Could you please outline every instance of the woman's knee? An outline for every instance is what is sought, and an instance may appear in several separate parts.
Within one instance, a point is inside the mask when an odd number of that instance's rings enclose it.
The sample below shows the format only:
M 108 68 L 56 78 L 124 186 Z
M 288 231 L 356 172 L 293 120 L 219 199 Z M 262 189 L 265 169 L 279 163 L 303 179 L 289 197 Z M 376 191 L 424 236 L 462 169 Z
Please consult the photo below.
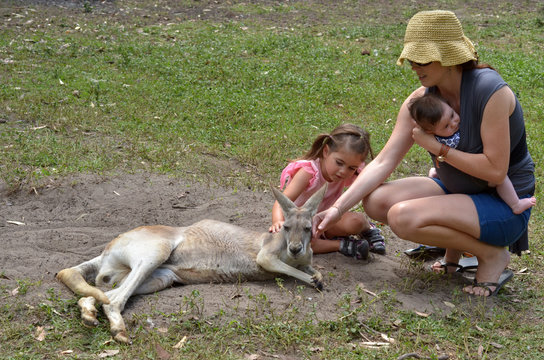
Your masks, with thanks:
M 388 193 L 381 188 L 383 187 L 379 187 L 363 199 L 363 207 L 367 215 L 374 220 L 379 221 L 385 223 L 387 222 L 387 214 L 391 206 L 390 201 L 390 197 L 386 194 Z
M 410 239 L 413 230 L 417 228 L 417 223 L 416 219 L 417 217 L 415 209 L 411 206 L 409 200 L 404 202 L 400 202 L 392 206 L 389 210 L 387 214 L 387 221 L 389 226 L 394 233 L 401 238 L 406 239 Z

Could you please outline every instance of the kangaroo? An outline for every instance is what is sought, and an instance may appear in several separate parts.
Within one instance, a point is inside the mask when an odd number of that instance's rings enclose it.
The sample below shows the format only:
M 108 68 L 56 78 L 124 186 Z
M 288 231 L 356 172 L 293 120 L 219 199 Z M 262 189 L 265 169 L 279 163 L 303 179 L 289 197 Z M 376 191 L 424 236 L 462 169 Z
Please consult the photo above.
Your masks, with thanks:
M 323 287 L 323 276 L 312 267 L 312 251 L 310 245 L 312 234 L 312 219 L 326 191 L 326 185 L 310 198 L 302 207 L 298 207 L 279 190 L 271 188 L 284 213 L 285 221 L 280 233 L 260 233 L 230 224 L 207 219 L 185 227 L 174 227 L 158 225 L 139 227 L 122 234 L 110 242 L 99 256 L 73 267 L 61 270 L 55 277 L 75 293 L 82 296 L 78 301 L 84 325 L 98 326 L 96 303 L 101 304 L 110 324 L 110 332 L 116 342 L 131 344 L 121 313 L 131 295 L 154 293 L 176 283 L 188 284 L 219 282 L 258 281 L 273 279 L 278 273 L 291 276 L 313 286 L 320 291 Z M 103 293 L 98 287 L 111 289 Z

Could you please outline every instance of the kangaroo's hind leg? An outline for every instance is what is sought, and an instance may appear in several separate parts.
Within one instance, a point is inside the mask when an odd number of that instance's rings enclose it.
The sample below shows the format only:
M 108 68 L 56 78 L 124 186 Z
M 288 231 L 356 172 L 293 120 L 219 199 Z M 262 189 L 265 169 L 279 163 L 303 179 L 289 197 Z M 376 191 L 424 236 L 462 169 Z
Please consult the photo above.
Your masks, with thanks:
M 128 300 L 136 291 L 151 275 L 156 269 L 168 259 L 176 244 L 174 240 L 165 232 L 163 227 L 144 227 L 125 234 L 117 239 L 119 246 L 110 248 L 108 253 L 104 254 L 103 265 L 97 278 L 103 283 L 112 286 L 119 286 L 105 293 L 111 303 L 103 305 L 103 309 L 110 322 L 110 331 L 115 340 L 122 343 L 131 343 L 121 314 Z M 128 274 L 121 279 L 118 273 L 124 273 L 129 268 Z

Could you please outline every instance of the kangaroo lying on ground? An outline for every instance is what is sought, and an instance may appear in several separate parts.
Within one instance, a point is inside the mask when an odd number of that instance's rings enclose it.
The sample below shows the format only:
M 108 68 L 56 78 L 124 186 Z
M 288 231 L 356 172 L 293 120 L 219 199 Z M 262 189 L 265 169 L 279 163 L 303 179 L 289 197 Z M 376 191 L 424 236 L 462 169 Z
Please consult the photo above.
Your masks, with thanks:
M 231 282 L 272 279 L 278 274 L 284 274 L 296 278 L 321 290 L 323 286 L 323 276 L 311 266 L 312 252 L 310 245 L 312 234 L 312 219 L 326 191 L 325 185 L 309 199 L 304 206 L 298 207 L 280 191 L 272 188 L 273 193 L 283 210 L 285 221 L 280 232 L 272 234 L 255 232 L 230 224 L 212 220 L 203 220 L 187 227 L 143 226 L 122 234 L 108 244 L 100 255 L 93 259 L 60 271 L 56 277 L 75 293 L 83 296 L 78 302 L 84 324 L 91 326 L 98 326 L 96 302 L 100 303 L 110 323 L 110 331 L 115 341 L 131 344 L 121 313 L 128 299 L 135 294 L 146 294 L 159 291 L 175 283 L 190 284 L 216 282 Z M 93 282 L 98 286 L 113 288 L 105 293 L 87 282 Z

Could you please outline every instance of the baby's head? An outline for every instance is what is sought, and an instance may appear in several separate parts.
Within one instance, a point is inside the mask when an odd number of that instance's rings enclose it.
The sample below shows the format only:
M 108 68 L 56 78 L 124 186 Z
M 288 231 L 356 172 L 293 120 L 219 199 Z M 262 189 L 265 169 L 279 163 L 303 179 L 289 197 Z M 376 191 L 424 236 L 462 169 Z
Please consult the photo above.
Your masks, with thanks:
M 438 95 L 431 93 L 426 93 L 425 95 L 412 99 L 409 104 L 408 107 L 410 114 L 417 124 L 425 131 L 441 137 L 447 137 L 451 136 L 458 131 L 460 119 L 459 116 L 451 106 L 447 102 L 447 101 Z

